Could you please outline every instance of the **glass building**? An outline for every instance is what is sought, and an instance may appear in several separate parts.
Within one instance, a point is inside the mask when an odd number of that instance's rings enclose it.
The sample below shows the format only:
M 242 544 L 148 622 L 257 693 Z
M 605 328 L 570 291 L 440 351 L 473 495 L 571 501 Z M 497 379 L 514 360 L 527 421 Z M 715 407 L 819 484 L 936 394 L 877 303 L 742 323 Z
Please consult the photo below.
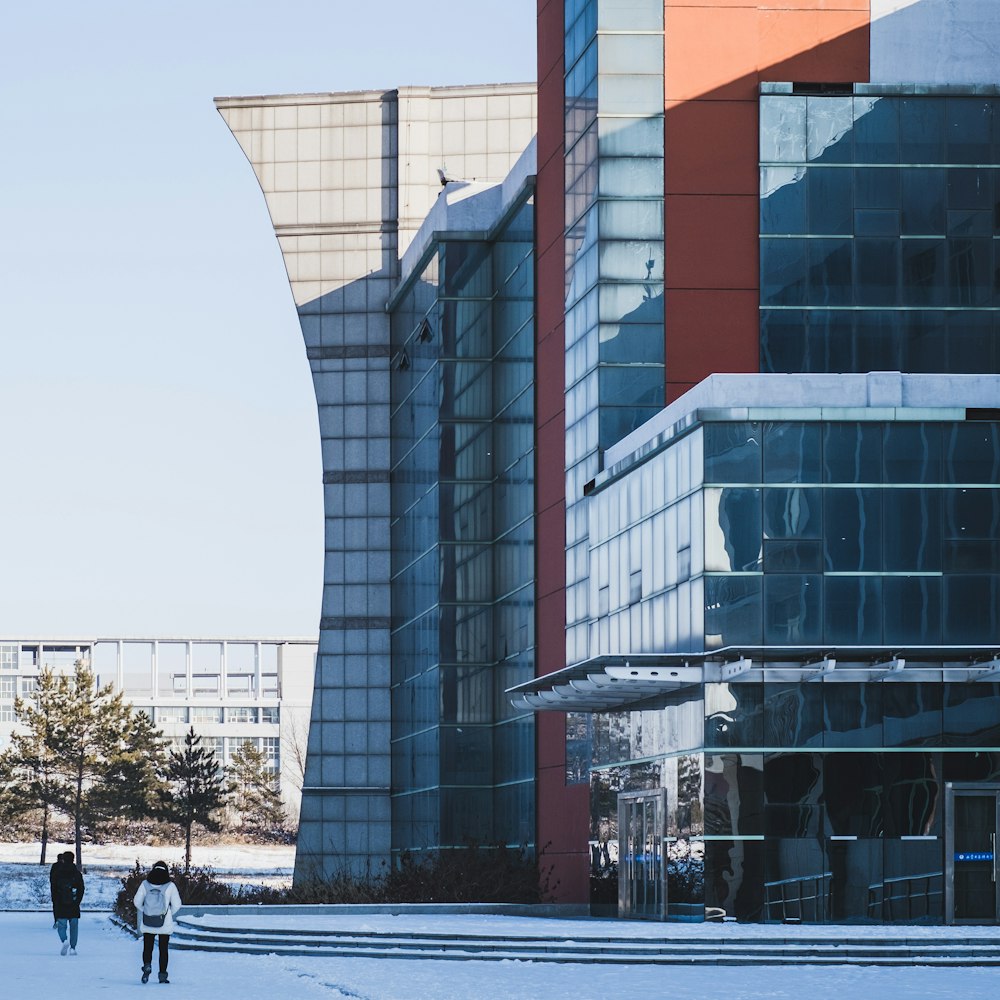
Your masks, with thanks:
M 534 845 L 534 721 L 531 712 L 515 711 L 503 691 L 534 675 L 534 520 L 533 348 L 534 326 L 533 186 L 530 179 L 488 232 L 446 231 L 436 234 L 390 302 L 392 337 L 391 424 L 392 452 L 392 806 L 394 851 L 481 844 Z
M 518 706 L 567 712 L 565 784 L 588 788 L 590 895 L 593 912 L 659 919 L 837 922 L 996 922 L 1000 915 L 994 852 L 1000 812 L 1000 393 L 995 345 L 1000 294 L 995 255 L 1000 222 L 994 87 L 762 84 L 760 100 L 759 375 L 712 375 L 620 440 L 601 447 L 599 470 L 589 482 L 567 481 L 567 553 L 571 553 L 575 520 L 585 516 L 586 558 L 571 561 L 586 599 L 572 604 L 567 570 L 567 665 L 513 691 Z M 567 312 L 567 359 L 573 353 Z
M 614 448 L 587 501 L 590 519 L 591 658 L 521 687 L 519 705 L 574 711 L 567 751 L 567 781 L 590 782 L 593 907 L 599 912 L 701 919 L 935 922 L 996 917 L 992 859 L 970 848 L 986 810 L 994 817 L 1000 785 L 965 794 L 971 784 L 1000 782 L 1000 450 L 1000 426 L 979 408 L 931 405 L 961 394 L 972 405 L 998 398 L 1000 379 L 894 375 L 815 380 L 807 376 L 715 376 L 651 420 L 644 445 Z M 792 405 L 807 394 L 814 406 Z

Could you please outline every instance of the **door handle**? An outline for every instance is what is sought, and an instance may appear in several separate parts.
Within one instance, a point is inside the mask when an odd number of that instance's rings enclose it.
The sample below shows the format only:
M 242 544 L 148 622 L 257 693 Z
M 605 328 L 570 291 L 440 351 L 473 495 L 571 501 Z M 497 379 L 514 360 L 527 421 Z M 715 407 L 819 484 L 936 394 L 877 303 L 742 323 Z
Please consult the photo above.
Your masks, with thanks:
M 997 870 L 996 847 L 996 833 L 992 831 L 990 835 L 992 851 L 992 880 L 995 885 L 997 879 Z

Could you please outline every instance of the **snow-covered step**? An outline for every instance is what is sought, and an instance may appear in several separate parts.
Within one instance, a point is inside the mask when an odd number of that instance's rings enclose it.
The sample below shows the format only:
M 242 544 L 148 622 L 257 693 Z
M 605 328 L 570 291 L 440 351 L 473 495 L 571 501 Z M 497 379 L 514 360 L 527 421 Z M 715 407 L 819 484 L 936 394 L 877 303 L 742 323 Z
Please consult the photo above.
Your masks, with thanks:
M 781 965 L 793 964 L 910 966 L 914 965 L 969 966 L 1000 966 L 1000 941 L 996 938 L 960 938 L 943 941 L 879 937 L 835 939 L 830 937 L 721 939 L 717 937 L 669 937 L 629 939 L 624 929 L 622 938 L 577 936 L 459 934 L 320 930 L 312 928 L 247 928 L 182 920 L 173 940 L 178 949 L 260 954 L 427 959 L 642 964 Z

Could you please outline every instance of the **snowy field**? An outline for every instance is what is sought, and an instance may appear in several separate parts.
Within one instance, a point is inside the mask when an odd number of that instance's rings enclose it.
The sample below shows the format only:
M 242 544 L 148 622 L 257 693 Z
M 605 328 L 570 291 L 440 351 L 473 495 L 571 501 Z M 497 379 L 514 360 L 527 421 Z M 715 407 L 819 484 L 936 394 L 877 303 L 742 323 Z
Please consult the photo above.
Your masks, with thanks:
M 291 883 L 295 846 L 218 845 L 214 846 L 195 846 L 192 851 L 192 865 L 213 868 L 222 880 L 236 884 L 266 884 L 272 886 L 286 886 Z M 106 845 L 98 846 L 85 845 L 83 853 L 86 890 L 83 908 L 110 910 L 120 886 L 120 880 L 132 869 L 137 859 L 145 868 L 162 859 L 170 863 L 183 863 L 183 850 L 159 847 Z M 49 867 L 59 853 L 72 849 L 70 845 L 55 843 L 49 845 L 46 864 L 39 866 L 40 844 L 0 844 L 0 910 L 48 908 L 50 904 L 48 877 Z
M 632 1000 L 701 1000 L 713 997 L 736 1000 L 840 1000 L 877 996 L 882 1000 L 995 1000 L 1000 990 L 1000 972 L 990 969 L 889 969 L 842 967 L 757 968 L 751 967 L 656 968 L 643 966 L 590 966 L 513 962 L 476 962 L 309 958 L 174 952 L 170 961 L 171 995 L 182 1000 L 217 1000 L 221 996 L 235 996 L 243 1000 L 308 1000 L 312 998 L 378 1000 L 602 1000 L 623 995 Z M 4 960 L 0 995 L 6 1000 L 105 1000 L 139 987 L 140 945 L 97 914 L 82 918 L 78 957 L 59 956 L 58 940 L 45 913 L 1 913 L 0 926 Z M 159 990 L 155 977 L 143 990 Z

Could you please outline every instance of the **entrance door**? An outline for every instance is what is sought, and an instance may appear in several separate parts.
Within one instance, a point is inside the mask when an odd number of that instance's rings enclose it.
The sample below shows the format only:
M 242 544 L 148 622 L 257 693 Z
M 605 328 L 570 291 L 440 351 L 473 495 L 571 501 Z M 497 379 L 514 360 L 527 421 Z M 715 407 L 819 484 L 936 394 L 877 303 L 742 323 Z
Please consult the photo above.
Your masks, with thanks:
M 665 789 L 654 791 L 622 793 L 618 796 L 619 850 L 619 915 L 624 918 L 666 920 L 666 875 L 664 856 Z
M 1000 786 L 973 784 L 947 784 L 946 789 L 947 823 L 946 834 L 946 917 L 949 923 L 996 924 L 1000 915 L 1000 897 L 998 893 L 996 844 L 1000 821 Z

